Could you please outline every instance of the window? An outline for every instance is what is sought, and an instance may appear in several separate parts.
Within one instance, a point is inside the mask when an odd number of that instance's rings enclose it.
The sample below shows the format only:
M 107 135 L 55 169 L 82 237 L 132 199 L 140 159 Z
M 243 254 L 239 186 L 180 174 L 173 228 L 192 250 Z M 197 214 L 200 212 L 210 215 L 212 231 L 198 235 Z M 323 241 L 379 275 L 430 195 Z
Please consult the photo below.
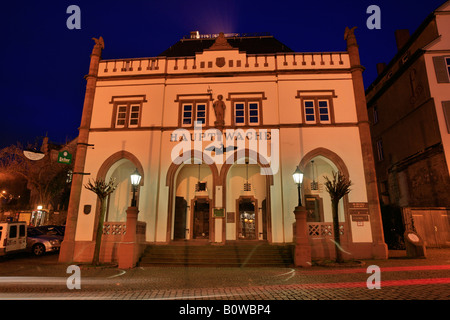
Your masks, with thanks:
M 245 104 L 243 103 L 236 103 L 235 106 L 235 121 L 236 125 L 244 125 L 245 123 Z
M 26 225 L 19 225 L 19 237 L 24 237 L 26 235 L 25 226 Z
M 250 125 L 255 125 L 259 124 L 259 103 L 255 102 L 250 102 L 249 105 L 249 121 Z
M 116 114 L 114 124 L 114 128 L 134 128 L 140 126 L 141 104 L 137 103 L 121 103 L 116 105 Z
M 382 139 L 378 140 L 376 144 L 377 148 L 378 158 L 379 161 L 383 161 L 384 159 L 384 154 L 382 140 L 380 140 Z
M 182 118 L 182 125 L 185 126 L 191 126 L 193 122 L 192 119 L 192 111 L 193 107 L 192 104 L 185 104 L 183 105 Z
M 433 59 L 434 69 L 435 69 L 436 79 L 438 83 L 449 83 L 450 81 L 450 57 L 446 56 L 435 56 L 431 59 Z
M 205 102 L 201 102 L 194 101 L 190 102 L 181 102 L 181 126 L 185 127 L 189 127 L 193 126 L 196 121 L 201 123 L 203 125 L 207 124 L 207 116 L 208 104 Z
M 7 237 L 12 238 L 16 238 L 17 236 L 17 226 L 15 225 L 11 225 L 9 231 L 9 236 Z
M 447 132 L 450 133 L 450 101 L 442 101 L 442 102 L 444 117 L 446 124 L 447 128 Z
M 130 116 L 129 127 L 134 127 L 138 126 L 139 123 L 140 107 L 139 105 L 132 105 L 131 108 Z
M 330 121 L 329 112 L 328 101 L 326 100 L 320 100 L 318 101 L 319 107 L 319 116 L 320 122 L 328 122 Z
M 202 104 L 204 103 L 200 104 L 197 104 L 196 109 L 196 121 L 198 121 L 205 125 L 206 121 L 206 104 Z
M 314 122 L 315 124 L 315 114 L 314 101 L 306 101 L 304 102 L 305 114 L 305 118 L 306 122 Z
M 330 108 L 330 104 L 329 100 L 325 99 L 308 99 L 303 101 L 304 107 L 304 117 L 305 123 L 309 124 L 316 123 L 331 123 Z
M 447 72 L 450 78 L 450 57 L 448 57 L 445 59 L 446 63 Z
M 249 125 L 255 126 L 261 124 L 260 117 L 261 113 L 260 108 L 260 101 L 249 101 L 238 101 L 234 102 L 234 124 L 238 126 Z
M 373 124 L 379 123 L 378 122 L 378 111 L 376 106 L 374 106 L 373 109 Z

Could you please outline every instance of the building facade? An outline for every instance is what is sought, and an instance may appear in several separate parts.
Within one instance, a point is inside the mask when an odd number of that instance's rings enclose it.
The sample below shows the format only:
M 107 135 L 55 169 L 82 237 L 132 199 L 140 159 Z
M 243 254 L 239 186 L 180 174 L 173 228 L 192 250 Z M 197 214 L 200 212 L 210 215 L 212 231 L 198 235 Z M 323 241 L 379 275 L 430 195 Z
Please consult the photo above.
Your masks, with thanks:
M 353 29 L 346 29 L 348 52 L 296 53 L 269 35 L 201 35 L 195 32 L 180 41 L 157 57 L 149 58 L 102 60 L 103 38 L 97 39 L 92 55 L 82 119 L 65 238 L 60 256 L 61 261 L 83 261 L 91 259 L 99 205 L 95 194 L 82 187 L 90 178 L 115 179 L 118 186 L 108 200 L 105 226 L 111 230 L 123 226 L 132 196 L 129 176 L 137 169 L 142 177 L 137 193 L 139 229 L 145 236 L 145 242 L 167 245 L 177 242 L 224 245 L 239 242 L 251 243 L 287 244 L 294 243 L 294 208 L 298 205 L 297 186 L 291 177 L 298 166 L 303 171 L 302 200 L 308 211 L 307 225 L 313 258 L 325 258 L 333 256 L 331 200 L 324 186 L 324 176 L 331 177 L 333 172 L 340 171 L 352 181 L 352 190 L 340 203 L 339 217 L 343 250 L 351 258 L 387 258 L 387 249 L 384 242 L 367 112 L 358 49 Z M 115 259 L 111 246 L 109 258 Z
M 400 208 L 421 208 L 413 214 L 407 209 L 408 214 L 402 218 L 406 228 L 419 228 L 423 237 L 427 239 L 430 246 L 450 245 L 450 238 L 448 218 L 450 203 L 450 178 L 449 173 L 450 163 L 450 3 L 449 0 L 428 16 L 417 30 L 411 36 L 408 30 L 397 30 L 396 35 L 398 52 L 389 64 L 378 64 L 379 76 L 366 91 L 369 118 L 370 118 L 377 174 L 379 183 L 380 199 L 384 205 Z M 415 227 L 411 225 L 411 216 L 415 216 Z

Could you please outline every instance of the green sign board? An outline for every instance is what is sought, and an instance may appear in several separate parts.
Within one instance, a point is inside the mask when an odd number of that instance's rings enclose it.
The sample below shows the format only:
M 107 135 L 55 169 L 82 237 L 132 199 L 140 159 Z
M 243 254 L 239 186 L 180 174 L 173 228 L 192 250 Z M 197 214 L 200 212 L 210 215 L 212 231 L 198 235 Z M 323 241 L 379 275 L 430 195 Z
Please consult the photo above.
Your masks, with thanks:
M 214 208 L 213 213 L 215 218 L 216 217 L 224 217 L 224 209 L 222 208 Z
M 72 158 L 72 154 L 71 154 L 67 151 L 61 151 L 63 152 L 59 152 L 58 157 L 58 163 L 71 164 Z

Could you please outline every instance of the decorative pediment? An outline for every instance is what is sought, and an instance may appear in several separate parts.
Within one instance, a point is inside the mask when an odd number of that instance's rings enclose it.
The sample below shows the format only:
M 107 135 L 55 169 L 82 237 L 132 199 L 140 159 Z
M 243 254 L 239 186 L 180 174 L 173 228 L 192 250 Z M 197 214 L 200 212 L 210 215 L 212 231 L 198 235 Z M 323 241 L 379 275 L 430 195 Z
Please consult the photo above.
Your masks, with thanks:
M 208 50 L 226 50 L 233 49 L 233 47 L 227 41 L 223 32 L 222 31 L 216 39 L 214 43 Z

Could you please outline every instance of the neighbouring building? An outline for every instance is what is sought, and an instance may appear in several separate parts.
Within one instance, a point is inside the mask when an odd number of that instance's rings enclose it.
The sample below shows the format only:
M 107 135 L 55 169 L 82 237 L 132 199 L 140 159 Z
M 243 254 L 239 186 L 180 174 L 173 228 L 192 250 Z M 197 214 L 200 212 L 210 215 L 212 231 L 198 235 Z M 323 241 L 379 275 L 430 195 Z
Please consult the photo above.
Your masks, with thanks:
M 412 35 L 406 30 L 397 30 L 395 34 L 398 51 L 388 65 L 381 63 L 377 65 L 379 76 L 366 90 L 366 96 L 371 128 L 380 198 L 386 210 L 386 217 L 384 217 L 386 238 L 395 238 L 395 233 L 390 235 L 390 230 L 399 230 L 402 223 L 406 229 L 415 229 L 427 242 L 428 246 L 450 246 L 449 210 L 450 206 L 450 68 L 450 1 L 447 1 L 428 16 Z
M 118 186 L 107 200 L 104 259 L 117 259 L 116 243 L 126 226 L 127 211 L 133 196 L 129 177 L 136 169 L 142 177 L 136 196 L 138 211 L 137 233 L 144 243 L 167 245 L 182 241 L 186 243 L 225 245 L 238 242 L 257 245 L 263 243 L 284 245 L 293 243 L 294 208 L 298 205 L 297 186 L 291 177 L 298 166 L 304 173 L 302 201 L 308 211 L 307 226 L 313 259 L 329 258 L 334 255 L 331 200 L 324 186 L 324 176 L 331 177 L 333 172 L 340 171 L 352 181 L 352 191 L 340 202 L 339 213 L 342 246 L 348 258 L 387 258 L 387 248 L 384 240 L 368 119 L 358 48 L 353 29 L 346 29 L 347 52 L 296 53 L 270 35 L 228 34 L 202 35 L 195 31 L 156 57 L 146 58 L 101 60 L 104 39 L 97 39 L 92 54 L 78 144 L 65 238 L 59 261 L 87 261 L 92 258 L 95 234 L 100 205 L 95 194 L 83 187 L 90 179 L 115 179 Z

